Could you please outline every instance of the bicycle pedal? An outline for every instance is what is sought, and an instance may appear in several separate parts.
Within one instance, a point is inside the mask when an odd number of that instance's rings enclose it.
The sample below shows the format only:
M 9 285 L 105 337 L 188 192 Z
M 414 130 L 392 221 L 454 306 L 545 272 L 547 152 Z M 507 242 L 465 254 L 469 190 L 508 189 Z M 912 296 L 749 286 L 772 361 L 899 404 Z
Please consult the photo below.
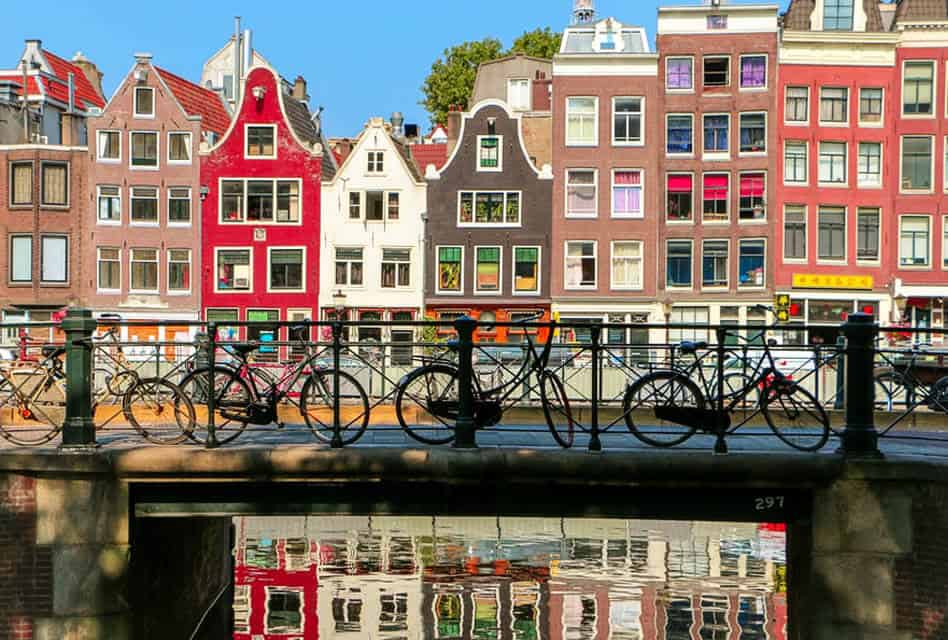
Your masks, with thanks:
M 286 425 L 284 423 L 280 422 L 279 421 L 276 425 L 277 429 L 280 430 L 284 429 Z

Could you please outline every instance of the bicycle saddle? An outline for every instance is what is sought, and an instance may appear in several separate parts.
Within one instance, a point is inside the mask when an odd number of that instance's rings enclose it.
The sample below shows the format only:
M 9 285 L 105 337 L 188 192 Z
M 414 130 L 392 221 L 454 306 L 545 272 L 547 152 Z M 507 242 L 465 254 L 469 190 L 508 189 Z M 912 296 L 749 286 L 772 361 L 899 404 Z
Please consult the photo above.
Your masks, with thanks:
M 236 343 L 229 346 L 234 352 L 240 356 L 245 356 L 250 354 L 258 349 L 260 345 L 257 343 Z
M 694 354 L 699 350 L 704 349 L 708 347 L 708 343 L 704 341 L 695 342 L 689 341 L 684 341 L 680 343 L 680 349 L 683 354 Z
M 66 352 L 64 347 L 49 345 L 42 347 L 42 355 L 46 358 L 53 358 L 58 357 Z

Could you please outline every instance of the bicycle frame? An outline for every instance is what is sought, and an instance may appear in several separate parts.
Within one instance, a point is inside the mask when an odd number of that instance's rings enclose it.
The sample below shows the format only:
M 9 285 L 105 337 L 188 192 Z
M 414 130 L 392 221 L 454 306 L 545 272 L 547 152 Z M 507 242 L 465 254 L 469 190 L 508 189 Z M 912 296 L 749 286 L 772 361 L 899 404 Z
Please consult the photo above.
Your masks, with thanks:
M 552 350 L 554 333 L 553 328 L 555 324 L 550 328 L 548 337 L 541 352 L 537 352 L 535 344 L 529 334 L 525 331 L 526 342 L 529 356 L 524 361 L 512 379 L 493 388 L 483 389 L 477 376 L 473 376 L 476 396 L 482 399 L 487 399 L 497 396 L 496 401 L 501 404 L 510 398 L 517 388 L 527 380 L 531 374 L 544 370 L 549 360 Z M 511 371 L 510 369 L 495 359 L 490 358 L 506 370 Z
M 319 354 L 308 345 L 301 343 L 307 351 L 307 357 L 295 365 L 284 368 L 284 372 L 274 381 L 268 381 L 265 388 L 258 387 L 257 380 L 265 376 L 249 360 L 249 354 L 245 355 L 234 354 L 240 362 L 239 366 L 220 363 L 220 367 L 231 368 L 248 383 L 254 396 L 254 400 L 266 399 L 267 402 L 274 405 L 289 397 L 291 389 L 304 377 L 307 370 L 314 371 L 319 369 L 314 362 Z

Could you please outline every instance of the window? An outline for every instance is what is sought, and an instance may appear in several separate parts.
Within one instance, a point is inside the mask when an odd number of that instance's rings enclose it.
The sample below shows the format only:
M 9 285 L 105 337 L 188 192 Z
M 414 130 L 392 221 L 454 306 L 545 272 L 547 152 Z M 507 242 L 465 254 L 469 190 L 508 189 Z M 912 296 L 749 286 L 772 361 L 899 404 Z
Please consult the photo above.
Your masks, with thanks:
M 597 213 L 597 193 L 596 174 L 595 170 L 577 169 L 569 169 L 567 173 L 566 197 L 567 201 L 566 217 L 595 217 Z
M 69 202 L 68 198 L 69 192 L 68 164 L 55 162 L 41 162 L 42 173 L 41 204 L 45 206 L 68 206 Z
M 303 277 L 304 271 L 304 250 L 287 248 L 269 248 L 269 290 L 276 291 L 301 291 L 305 289 Z
M 948 269 L 948 216 L 943 217 L 943 239 L 942 243 L 943 251 L 943 267 Z
M 32 236 L 28 235 L 12 235 L 10 238 L 10 283 L 27 283 L 32 282 L 33 252 Z
M 901 190 L 906 191 L 929 191 L 932 186 L 932 145 L 932 138 L 927 136 L 913 137 L 902 137 L 902 163 Z
M 382 221 L 384 218 L 384 192 L 378 191 L 367 191 L 365 194 L 365 219 L 368 221 Z
M 848 120 L 848 89 L 844 88 L 822 88 L 820 100 L 820 119 L 821 123 L 832 123 L 845 124 Z
M 784 164 L 785 172 L 784 177 L 785 183 L 800 184 L 806 184 L 808 179 L 808 144 L 804 141 L 787 141 L 785 144 L 785 155 Z
M 787 205 L 784 214 L 784 257 L 788 260 L 805 260 L 807 256 L 806 208 L 796 205 Z
M 277 209 L 276 222 L 281 223 L 300 223 L 300 182 L 295 180 L 277 180 Z
M 667 287 L 685 287 L 690 288 L 692 285 L 692 244 L 690 240 L 669 240 L 667 243 Z
M 247 249 L 217 249 L 217 290 L 227 292 L 252 291 L 251 251 Z
M 535 294 L 540 292 L 540 278 L 539 274 L 540 262 L 540 247 L 514 247 L 514 294 Z
M 643 285 L 643 243 L 639 241 L 616 241 L 612 243 L 611 289 L 635 290 L 641 289 Z
M 858 148 L 858 186 L 882 186 L 881 143 L 871 142 L 860 142 Z
M 244 195 L 244 185 L 243 181 L 225 180 L 221 182 L 221 222 L 242 222 L 244 219 L 244 209 L 243 205 Z
M 169 195 L 168 212 L 168 220 L 169 224 L 174 224 L 189 225 L 191 221 L 191 191 L 189 187 L 173 187 L 168 190 Z
M 32 162 L 14 162 L 9 165 L 11 174 L 10 183 L 10 202 L 11 206 L 31 205 L 33 202 L 33 166 Z
M 707 88 L 727 87 L 729 83 L 729 69 L 730 57 L 705 57 L 704 61 L 703 85 Z
M 97 139 L 97 157 L 99 161 L 119 161 L 121 158 L 121 135 L 119 131 L 98 131 L 96 135 Z
M 883 99 L 883 89 L 879 88 L 862 88 L 860 91 L 860 112 L 859 119 L 861 123 L 872 124 L 882 123 Z
M 239 328 L 232 326 L 228 326 L 222 323 L 238 321 L 239 313 L 237 309 L 208 309 L 204 312 L 207 323 L 218 323 L 217 327 L 219 339 L 224 340 L 238 340 Z
M 158 132 L 130 132 L 131 146 L 131 166 L 142 168 L 158 168 Z
M 384 172 L 384 158 L 385 154 L 384 151 L 369 151 L 367 154 L 367 173 L 373 173 L 378 174 Z
M 121 290 L 121 250 L 118 248 L 103 248 L 97 249 L 97 289 L 100 291 L 114 291 L 116 292 Z
M 689 57 L 670 57 L 666 59 L 666 89 L 670 91 L 688 91 L 693 90 L 693 59 Z
M 519 225 L 521 212 L 520 196 L 519 192 L 459 192 L 459 225 L 464 226 L 489 225 L 499 225 L 504 226 Z
M 935 64 L 931 61 L 906 61 L 904 66 L 903 79 L 903 115 L 929 115 L 933 113 L 934 81 L 934 72 Z
M 642 200 L 642 172 L 638 170 L 614 170 L 613 175 L 613 202 L 612 213 L 613 217 L 639 218 L 643 217 Z
M 154 117 L 154 89 L 149 87 L 136 87 L 134 94 L 134 115 L 137 117 Z
M 363 284 L 363 248 L 343 248 L 337 247 L 335 250 L 335 285 L 361 287 Z
M 878 261 L 880 257 L 879 249 L 880 219 L 880 209 L 860 208 L 857 213 L 857 260 L 864 261 Z
M 247 125 L 246 132 L 246 157 L 269 158 L 275 158 L 276 154 L 275 147 L 276 125 Z
M 130 249 L 130 256 L 131 269 L 130 274 L 130 291 L 141 293 L 158 293 L 158 249 Z
M 289 224 L 300 223 L 300 180 L 221 180 L 221 222 L 241 222 Z
M 121 223 L 121 189 L 117 186 L 109 186 L 101 185 L 97 187 L 98 217 L 99 221 L 105 223 Z
M 589 241 L 568 241 L 566 245 L 566 289 L 595 288 L 597 282 L 596 243 Z
M 387 196 L 387 218 L 390 220 L 399 220 L 400 198 L 400 194 L 397 192 L 390 192 Z
M 475 268 L 475 292 L 499 292 L 501 279 L 501 247 L 477 247 L 475 250 L 476 261 Z
M 410 286 L 411 263 L 411 249 L 382 249 L 381 278 L 381 288 L 404 288 Z
M 819 151 L 819 182 L 830 184 L 846 184 L 847 180 L 846 170 L 847 158 L 847 148 L 845 142 L 820 142 Z
M 728 20 L 727 19 L 727 15 L 707 15 L 706 25 L 708 30 L 723 30 L 727 29 Z
M 740 116 L 740 153 L 762 153 L 766 152 L 767 140 L 766 113 L 742 113 Z
M 728 287 L 728 264 L 729 244 L 727 240 L 704 240 L 702 247 L 702 287 Z
M 284 634 L 301 633 L 303 628 L 303 598 L 300 590 L 266 587 L 267 596 L 265 630 L 267 634 Z
M 598 99 L 591 97 L 572 97 L 567 99 L 567 124 L 566 145 L 593 146 L 598 144 L 597 115 Z
M 729 180 L 729 174 L 705 174 L 703 178 L 703 220 L 712 222 L 728 220 Z
M 693 176 L 689 174 L 669 174 L 667 178 L 667 220 L 672 221 L 691 221 L 693 214 Z
M 807 123 L 809 110 L 808 112 L 809 89 L 806 87 L 787 87 L 785 97 L 785 121 L 791 123 Z
M 761 172 L 745 173 L 740 175 L 740 197 L 739 218 L 743 221 L 753 220 L 760 221 L 766 219 L 765 191 L 766 174 Z
M 741 64 L 741 72 L 740 87 L 745 89 L 750 88 L 767 88 L 767 59 L 765 55 L 754 55 L 752 56 L 742 56 L 740 60 Z
M 763 287 L 765 283 L 765 240 L 741 240 L 739 245 L 738 288 L 748 288 Z
M 930 233 L 930 219 L 926 216 L 902 216 L 900 220 L 900 265 L 904 267 L 929 267 Z
M 183 132 L 171 132 L 169 135 L 169 162 L 188 164 L 191 162 L 191 133 Z
M 502 146 L 501 142 L 502 138 L 498 136 L 478 136 L 478 163 L 477 167 L 478 171 L 502 171 Z
M 718 154 L 722 153 L 726 154 L 729 150 L 729 115 L 720 114 L 718 115 L 704 115 L 704 152 L 707 154 Z
M 355 220 L 361 219 L 361 200 L 362 192 L 351 192 L 349 199 L 349 218 Z
M 158 225 L 158 188 L 154 187 L 131 187 L 130 191 L 131 213 L 130 218 L 132 224 L 136 224 Z
M 191 289 L 191 249 L 168 249 L 168 268 L 167 287 L 169 292 L 189 292 Z
M 818 233 L 818 260 L 846 260 L 846 212 L 844 208 L 836 207 L 823 207 L 819 209 Z
M 632 97 L 615 97 L 613 101 L 613 144 L 643 144 L 643 99 Z
M 460 293 L 462 290 L 462 266 L 463 248 L 458 246 L 438 247 L 438 292 Z
M 527 79 L 508 79 L 507 84 L 507 102 L 514 111 L 529 111 L 531 107 L 531 82 Z
M 682 115 L 669 115 L 667 118 L 667 148 L 666 150 L 669 155 L 678 154 L 689 154 L 693 153 L 693 128 L 694 116 L 690 114 Z
M 853 8 L 854 0 L 824 0 L 823 31 L 851 31 L 853 28 Z

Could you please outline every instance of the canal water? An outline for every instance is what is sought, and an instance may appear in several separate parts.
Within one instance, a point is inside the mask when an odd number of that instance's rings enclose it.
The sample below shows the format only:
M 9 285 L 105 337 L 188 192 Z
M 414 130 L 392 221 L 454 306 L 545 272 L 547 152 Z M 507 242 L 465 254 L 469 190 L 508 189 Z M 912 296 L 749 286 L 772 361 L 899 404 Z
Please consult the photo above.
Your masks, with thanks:
M 553 640 L 782 640 L 787 637 L 786 534 L 782 525 L 576 518 L 333 516 L 304 517 L 245 517 L 235 519 L 234 640 L 398 639 Z

